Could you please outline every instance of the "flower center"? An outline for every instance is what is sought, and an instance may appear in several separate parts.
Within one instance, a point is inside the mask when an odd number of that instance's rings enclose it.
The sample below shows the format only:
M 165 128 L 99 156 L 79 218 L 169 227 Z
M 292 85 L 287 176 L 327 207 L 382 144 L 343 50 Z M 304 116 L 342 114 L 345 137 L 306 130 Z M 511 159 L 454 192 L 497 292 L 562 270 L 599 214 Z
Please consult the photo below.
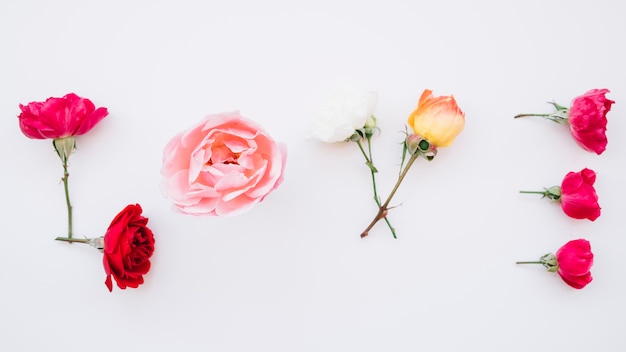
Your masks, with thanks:
M 233 152 L 227 147 L 222 145 L 218 147 L 213 148 L 211 157 L 206 163 L 207 166 L 211 166 L 215 164 L 226 164 L 224 165 L 234 164 L 239 165 L 238 159 L 242 153 L 238 152 Z

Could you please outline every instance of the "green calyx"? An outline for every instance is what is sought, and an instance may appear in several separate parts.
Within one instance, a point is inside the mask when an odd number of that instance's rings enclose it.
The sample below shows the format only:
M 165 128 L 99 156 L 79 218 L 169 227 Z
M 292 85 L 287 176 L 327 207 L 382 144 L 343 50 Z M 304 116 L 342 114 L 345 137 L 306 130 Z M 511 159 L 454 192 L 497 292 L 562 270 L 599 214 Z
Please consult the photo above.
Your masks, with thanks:
M 420 136 L 416 134 L 411 134 L 407 136 L 404 143 L 406 151 L 411 155 L 417 154 L 421 156 L 430 161 L 436 156 L 437 152 L 436 146 L 431 143 L 427 140 Z
M 554 254 L 550 253 L 543 255 L 540 259 L 542 265 L 550 272 L 555 272 L 559 269 L 558 265 L 557 258 Z
M 70 137 L 58 138 L 53 140 L 53 145 L 57 154 L 61 159 L 64 164 L 66 164 L 68 159 L 71 154 L 76 148 L 75 139 L 71 135 Z

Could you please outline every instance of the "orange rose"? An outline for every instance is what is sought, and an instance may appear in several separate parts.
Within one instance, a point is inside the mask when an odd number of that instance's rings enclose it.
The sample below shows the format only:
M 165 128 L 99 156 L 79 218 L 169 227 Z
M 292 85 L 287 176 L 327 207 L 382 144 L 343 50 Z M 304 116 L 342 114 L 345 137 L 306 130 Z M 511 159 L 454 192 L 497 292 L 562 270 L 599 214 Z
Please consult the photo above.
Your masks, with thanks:
M 434 97 L 431 90 L 425 89 L 419 100 L 417 109 L 411 113 L 408 119 L 408 125 L 413 129 L 414 133 L 424 138 L 437 147 L 445 147 L 451 145 L 458 134 L 463 130 L 465 122 L 465 116 L 458 106 L 453 96 L 446 96 Z

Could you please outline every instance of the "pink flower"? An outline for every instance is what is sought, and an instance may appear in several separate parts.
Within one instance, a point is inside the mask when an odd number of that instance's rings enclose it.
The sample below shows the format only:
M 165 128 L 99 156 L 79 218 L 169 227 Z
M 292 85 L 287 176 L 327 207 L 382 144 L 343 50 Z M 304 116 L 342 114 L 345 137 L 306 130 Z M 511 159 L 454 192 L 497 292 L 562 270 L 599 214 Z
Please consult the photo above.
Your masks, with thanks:
M 516 262 L 516 264 L 541 264 L 550 272 L 557 272 L 564 282 L 575 289 L 582 289 L 593 280 L 590 271 L 593 264 L 594 255 L 591 251 L 590 243 L 584 239 L 576 239 L 568 242 L 557 250 L 556 254 L 549 253 L 542 256 L 539 261 L 524 261 Z
M 596 174 L 593 170 L 585 168 L 579 172 L 569 172 L 563 179 L 561 186 L 555 186 L 547 188 L 543 191 L 520 191 L 520 193 L 535 194 L 540 194 L 555 202 L 560 202 L 564 213 L 569 216 L 576 219 L 587 219 L 593 221 L 597 219 L 601 213 L 601 209 L 598 202 L 598 196 L 593 186 L 596 179 Z
M 569 216 L 576 219 L 588 219 L 592 221 L 596 220 L 601 215 L 601 209 L 598 202 L 598 197 L 593 186 L 596 178 L 596 174 L 593 170 L 585 168 L 579 172 L 569 172 L 564 178 L 561 185 L 561 195 L 560 200 L 563 211 Z
M 163 193 L 172 200 L 176 209 L 185 214 L 222 216 L 238 214 L 244 212 L 257 203 L 261 201 L 282 182 L 286 158 L 286 145 L 276 142 L 257 124 L 241 116 L 239 111 L 208 115 L 203 121 L 174 137 L 165 147 L 161 172 L 164 177 L 162 188 Z
M 556 255 L 558 267 L 557 272 L 566 283 L 572 287 L 578 289 L 582 289 L 593 280 L 590 271 L 593 264 L 594 255 L 591 251 L 590 243 L 584 239 L 576 239 L 568 242 L 556 251 Z
M 90 130 L 99 122 L 108 115 L 107 109 L 103 107 L 96 109 L 93 103 L 88 99 L 82 98 L 73 93 L 70 93 L 61 98 L 49 98 L 44 102 L 31 102 L 25 106 L 20 103 L 21 114 L 18 116 L 21 130 L 28 137 L 34 139 L 56 139 L 85 134 Z
M 569 109 L 556 103 L 550 103 L 555 107 L 556 111 L 550 114 L 539 114 L 533 113 L 516 115 L 515 118 L 527 116 L 539 116 L 564 125 L 569 125 L 571 134 L 579 146 L 588 151 L 594 152 L 598 155 L 605 151 L 607 143 L 606 131 L 607 121 L 606 116 L 615 102 L 606 98 L 605 94 L 611 91 L 607 89 L 593 89 L 574 99 Z
M 588 151 L 594 152 L 598 155 L 605 151 L 608 141 L 606 135 L 607 120 L 606 116 L 615 102 L 606 98 L 604 95 L 610 91 L 607 89 L 593 89 L 574 99 L 569 110 L 569 122 L 571 134 L 579 145 L 584 149 Z

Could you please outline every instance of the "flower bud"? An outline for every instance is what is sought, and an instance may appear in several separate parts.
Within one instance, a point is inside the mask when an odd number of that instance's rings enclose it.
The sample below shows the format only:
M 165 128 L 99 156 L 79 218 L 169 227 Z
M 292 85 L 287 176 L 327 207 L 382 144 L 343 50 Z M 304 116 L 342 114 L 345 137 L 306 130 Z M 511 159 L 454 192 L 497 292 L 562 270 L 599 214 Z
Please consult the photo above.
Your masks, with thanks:
M 377 126 L 377 120 L 375 116 L 374 115 L 370 115 L 370 116 L 367 120 L 365 124 L 365 127 L 374 128 Z
M 366 122 L 362 130 L 366 137 L 370 137 L 374 134 L 374 130 L 377 129 L 377 120 L 375 116 L 374 115 L 370 115 L 366 121 Z
M 436 156 L 437 152 L 436 146 L 417 134 L 412 134 L 407 136 L 405 140 L 405 144 L 408 152 L 412 155 L 417 153 L 425 158 L 430 161 Z

